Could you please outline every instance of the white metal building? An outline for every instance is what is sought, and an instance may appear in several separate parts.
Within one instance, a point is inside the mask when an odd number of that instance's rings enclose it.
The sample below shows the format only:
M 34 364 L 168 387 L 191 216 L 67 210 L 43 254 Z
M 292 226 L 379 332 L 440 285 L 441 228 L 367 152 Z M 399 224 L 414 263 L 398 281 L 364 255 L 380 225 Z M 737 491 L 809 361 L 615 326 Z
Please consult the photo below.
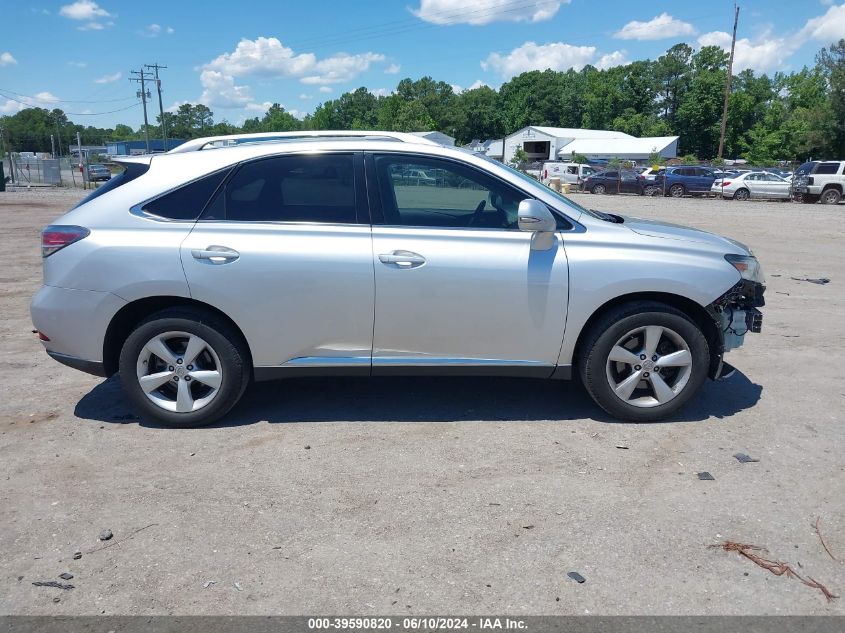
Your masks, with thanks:
M 531 161 L 552 160 L 569 158 L 573 152 L 584 155 L 591 159 L 610 159 L 615 158 L 633 160 L 647 159 L 655 151 L 665 158 L 673 158 L 677 156 L 678 136 L 637 138 L 625 133 L 616 131 L 538 126 L 528 126 L 504 138 L 504 162 L 510 162 L 518 148 L 523 148 Z

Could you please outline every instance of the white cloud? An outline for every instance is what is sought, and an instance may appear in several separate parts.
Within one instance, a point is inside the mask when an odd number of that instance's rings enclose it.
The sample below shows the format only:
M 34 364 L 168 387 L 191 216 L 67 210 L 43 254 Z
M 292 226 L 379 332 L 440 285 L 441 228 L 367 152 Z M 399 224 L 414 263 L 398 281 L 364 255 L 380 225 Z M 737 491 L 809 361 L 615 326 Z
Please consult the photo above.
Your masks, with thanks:
M 350 55 L 343 53 L 337 54 L 316 63 L 314 67 L 315 74 L 303 77 L 299 80 L 305 84 L 321 84 L 342 83 L 350 81 L 369 69 L 371 63 L 384 61 L 384 54 L 369 53 Z
M 496 72 L 506 79 L 527 71 L 551 69 L 558 71 L 564 71 L 570 69 L 579 70 L 589 64 L 604 64 L 604 68 L 624 62 L 624 51 L 617 51 L 603 55 L 600 60 L 596 61 L 597 48 L 592 46 L 574 46 L 561 42 L 557 42 L 540 45 L 530 41 L 514 49 L 508 54 L 491 53 L 486 60 L 481 62 L 481 67 L 485 70 L 491 70 Z
M 400 72 L 401 68 L 400 64 L 392 63 L 386 69 L 385 67 L 384 73 L 387 74 L 397 74 Z
M 245 107 L 246 110 L 264 113 L 272 107 L 272 102 L 266 101 L 262 103 L 256 103 L 252 102 L 247 104 Z
M 741 38 L 736 41 L 733 72 L 737 73 L 747 69 L 752 69 L 759 72 L 770 72 L 784 67 L 788 58 L 804 43 L 796 37 L 772 37 L 769 33 L 765 33 L 754 41 L 747 38 Z M 731 34 L 721 31 L 702 34 L 698 39 L 699 46 L 718 46 L 729 52 L 731 44 Z
M 81 31 L 96 30 L 103 30 L 108 27 L 114 26 L 114 22 L 110 21 L 105 23 L 95 22 L 90 22 L 76 28 Z
M 232 53 L 223 53 L 206 65 L 207 68 L 217 70 L 233 76 L 246 75 L 290 76 L 301 75 L 312 70 L 316 62 L 316 56 L 311 53 L 295 54 L 291 48 L 286 47 L 276 38 L 259 37 L 254 40 L 242 39 Z
M 460 94 L 467 90 L 473 90 L 478 88 L 482 86 L 488 85 L 478 78 L 476 81 L 472 83 L 469 87 L 465 89 L 457 84 L 450 84 L 455 94 Z
M 378 89 L 369 89 L 370 93 L 377 97 L 385 97 L 390 95 L 394 92 L 385 88 L 380 88 Z
M 86 22 L 87 23 L 76 28 L 83 31 L 92 30 L 102 30 L 115 24 L 112 20 L 102 20 L 105 18 L 112 18 L 117 17 L 101 7 L 92 0 L 78 0 L 71 4 L 65 5 L 60 8 L 59 14 L 69 19 Z
M 75 20 L 95 20 L 99 18 L 112 17 L 110 13 L 91 0 L 78 0 L 72 4 L 61 6 L 59 13 L 63 16 Z
M 86 68 L 87 66 L 87 62 L 73 61 L 68 61 L 67 64 L 74 67 L 79 68 Z
M 165 109 L 165 112 L 172 113 L 177 112 L 179 108 L 183 105 L 190 103 L 189 101 L 175 101 L 169 107 Z
M 313 98 L 313 95 L 305 94 L 307 93 L 302 93 L 299 95 L 299 99 L 302 100 L 308 100 Z
M 370 52 L 351 54 L 341 52 L 322 59 L 310 52 L 298 53 L 275 38 L 262 36 L 252 40 L 243 38 L 231 52 L 222 53 L 199 69 L 203 92 L 199 102 L 222 108 L 246 108 L 254 111 L 264 105 L 253 100 L 249 85 L 237 85 L 237 80 L 247 76 L 278 78 L 292 77 L 307 85 L 319 85 L 319 92 L 326 94 L 333 92 L 329 84 L 347 83 L 369 69 L 374 64 L 386 61 L 383 54 Z M 313 98 L 303 93 L 300 98 Z
M 51 93 L 47 91 L 42 91 L 31 97 L 25 96 L 20 96 L 15 100 L 7 99 L 5 103 L 0 105 L 0 113 L 5 114 L 13 114 L 22 110 L 28 107 L 37 107 L 49 109 L 53 108 L 60 100 Z
M 628 64 L 629 62 L 625 51 L 615 51 L 611 53 L 603 55 L 595 64 L 597 68 L 602 70 L 617 66 Z
M 118 72 L 113 74 L 101 77 L 94 80 L 94 83 L 100 84 L 104 84 L 116 82 L 122 78 L 122 72 Z
M 675 18 L 665 12 L 646 22 L 636 21 L 631 21 L 614 34 L 616 39 L 637 40 L 656 40 L 694 34 L 695 30 L 692 25 Z
M 10 52 L 3 52 L 0 56 L 0 66 L 6 66 L 15 65 L 18 63 L 17 61 Z
M 250 91 L 248 86 L 241 86 L 235 85 L 234 78 L 218 71 L 206 69 L 202 71 L 200 78 L 201 83 L 204 89 L 200 98 L 200 103 L 210 106 L 224 108 L 236 108 L 245 106 L 253 101 Z
M 826 44 L 835 42 L 845 37 L 845 4 L 837 6 L 831 6 L 825 14 L 808 20 L 805 26 L 799 34 L 799 36 L 816 40 Z
M 568 4 L 571 0 L 477 0 L 471 3 L 464 0 L 420 0 L 420 7 L 411 12 L 424 21 L 440 25 L 461 24 L 482 25 L 500 21 L 515 21 L 538 22 L 551 19 L 558 11 L 561 4 Z
M 151 38 L 155 38 L 164 33 L 168 34 L 172 34 L 176 31 L 171 27 L 163 27 L 159 24 L 153 23 L 146 26 L 143 30 L 139 31 L 140 35 Z

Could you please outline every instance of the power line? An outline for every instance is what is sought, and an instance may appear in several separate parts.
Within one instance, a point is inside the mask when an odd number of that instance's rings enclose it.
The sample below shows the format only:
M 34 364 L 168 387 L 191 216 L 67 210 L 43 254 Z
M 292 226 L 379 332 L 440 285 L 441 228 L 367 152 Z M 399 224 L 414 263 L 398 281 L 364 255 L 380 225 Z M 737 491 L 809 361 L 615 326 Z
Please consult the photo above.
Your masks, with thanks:
M 41 104 L 22 100 L 5 93 L 4 91 L 0 91 L 0 96 L 29 107 L 46 109 L 45 105 L 49 106 L 59 102 L 41 100 Z M 67 115 L 78 116 L 95 116 L 114 113 L 124 111 L 139 106 L 139 102 L 132 105 L 117 109 L 103 112 L 80 112 L 63 112 Z M 39 101 L 37 98 L 35 101 Z M 25 97 L 31 99 L 33 98 Z
M 52 103 L 113 103 L 127 101 L 136 97 L 125 97 L 120 99 L 98 100 L 71 100 L 52 98 L 48 101 Z M 43 100 L 36 97 L 13 91 L 6 88 L 0 88 L 3 92 L 10 93 L 17 96 L 36 101 Z

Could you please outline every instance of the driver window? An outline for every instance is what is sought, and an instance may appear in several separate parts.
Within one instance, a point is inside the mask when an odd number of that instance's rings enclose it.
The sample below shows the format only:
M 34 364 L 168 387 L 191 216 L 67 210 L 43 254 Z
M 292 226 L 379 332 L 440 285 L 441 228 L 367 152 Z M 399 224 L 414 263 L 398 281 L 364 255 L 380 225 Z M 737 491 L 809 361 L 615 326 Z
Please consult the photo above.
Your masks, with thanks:
M 376 170 L 383 207 L 384 221 L 387 225 L 454 228 L 490 228 L 518 230 L 518 204 L 527 196 L 477 170 L 453 162 L 426 158 L 380 155 L 375 158 Z

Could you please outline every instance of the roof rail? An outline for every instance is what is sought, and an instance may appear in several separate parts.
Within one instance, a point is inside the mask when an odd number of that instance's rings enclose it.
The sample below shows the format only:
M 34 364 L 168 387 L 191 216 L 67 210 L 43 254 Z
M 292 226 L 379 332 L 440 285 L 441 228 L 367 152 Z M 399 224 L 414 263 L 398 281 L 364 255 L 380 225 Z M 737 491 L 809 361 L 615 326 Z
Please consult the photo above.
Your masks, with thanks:
M 194 139 L 186 142 L 167 152 L 169 154 L 199 151 L 206 149 L 230 147 L 248 143 L 293 141 L 309 139 L 330 138 L 360 138 L 373 137 L 383 140 L 388 139 L 408 143 L 431 145 L 439 145 L 432 140 L 408 133 L 377 131 L 365 131 L 310 130 L 306 131 L 282 132 L 267 132 L 206 137 Z

